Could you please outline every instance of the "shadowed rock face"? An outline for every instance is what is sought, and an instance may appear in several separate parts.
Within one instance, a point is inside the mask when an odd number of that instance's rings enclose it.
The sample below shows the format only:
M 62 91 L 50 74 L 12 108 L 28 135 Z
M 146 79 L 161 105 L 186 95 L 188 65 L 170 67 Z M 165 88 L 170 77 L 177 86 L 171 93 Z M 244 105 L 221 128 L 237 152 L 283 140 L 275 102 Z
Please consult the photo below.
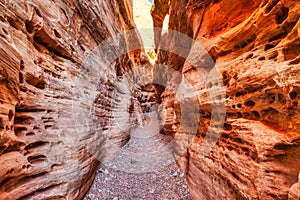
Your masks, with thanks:
M 93 134 L 88 131 L 79 132 L 74 121 L 74 115 L 79 115 L 79 120 L 85 120 L 86 115 L 80 116 L 81 112 L 77 114 L 73 104 L 84 94 L 92 95 L 91 84 L 88 79 L 81 83 L 77 78 L 84 72 L 84 64 L 89 61 L 86 56 L 102 42 L 119 32 L 134 28 L 130 1 L 124 0 L 85 1 L 71 0 L 64 1 L 56 0 L 31 1 L 13 0 L 0 0 L 0 7 L 0 163 L 0 199 L 81 199 L 88 189 L 93 179 L 98 162 L 88 151 L 89 144 L 88 139 Z M 105 66 L 101 61 L 102 57 L 98 56 L 98 62 L 100 73 L 98 89 L 95 93 L 95 112 L 103 134 L 113 132 L 114 122 L 111 121 L 111 108 L 110 100 L 116 79 L 133 66 L 133 59 L 126 54 L 116 59 L 111 65 Z M 110 145 L 121 146 L 128 137 L 126 133 L 121 133 L 110 139 Z M 131 40 L 135 40 L 135 45 L 140 41 L 138 33 L 126 37 L 125 45 Z M 136 55 L 141 51 L 137 50 L 130 55 L 135 57 L 134 61 L 139 62 Z M 100 134 L 98 144 L 107 143 Z M 82 110 L 88 112 L 90 108 L 83 105 Z M 98 153 L 103 153 L 103 147 Z
M 200 107 L 200 124 L 197 135 L 187 153 L 177 162 L 187 169 L 190 193 L 193 199 L 287 199 L 290 187 L 297 182 L 300 167 L 299 102 L 300 92 L 299 72 L 300 68 L 299 61 L 299 30 L 300 6 L 298 1 L 293 0 L 281 1 L 277 0 L 263 1 L 236 1 L 226 0 L 212 1 L 171 1 L 169 28 L 184 33 L 200 43 L 215 62 L 215 66 L 219 71 L 223 83 L 203 80 L 203 76 L 179 56 L 160 50 L 157 63 L 165 64 L 183 73 L 185 77 L 193 87 Z M 224 88 L 227 96 L 219 97 L 226 107 L 226 120 L 222 128 L 215 127 L 220 133 L 218 141 L 211 152 L 203 158 L 198 157 L 202 145 L 211 122 L 213 103 L 210 97 L 210 91 L 217 91 Z M 175 126 L 179 129 L 185 129 L 187 133 L 194 125 L 190 122 L 179 127 L 180 115 L 179 100 L 175 99 L 175 95 L 161 87 L 156 87 L 162 102 L 160 108 L 167 116 L 164 132 L 170 133 L 170 127 Z M 183 51 L 189 46 L 178 38 L 170 34 L 162 37 L 160 44 Z M 178 84 L 172 75 L 158 70 L 154 72 L 155 78 Z M 188 57 L 197 57 L 197 51 L 193 51 L 191 43 Z M 199 117 L 198 113 L 191 112 L 191 117 Z M 177 137 L 179 145 L 184 138 Z M 198 66 L 205 71 L 205 65 Z M 296 186 L 290 191 L 295 191 Z

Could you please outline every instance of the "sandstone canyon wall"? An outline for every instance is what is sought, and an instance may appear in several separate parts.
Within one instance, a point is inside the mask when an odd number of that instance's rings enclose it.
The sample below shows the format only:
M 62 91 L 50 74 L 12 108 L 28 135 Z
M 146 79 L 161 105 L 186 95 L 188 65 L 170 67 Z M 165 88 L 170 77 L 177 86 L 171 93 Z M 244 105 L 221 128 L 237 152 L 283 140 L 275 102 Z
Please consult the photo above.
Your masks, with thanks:
M 0 7 L 0 155 L 0 199 L 82 199 L 91 184 L 99 162 L 91 153 L 88 146 L 94 141 L 101 146 L 114 146 L 122 145 L 129 136 L 124 132 L 113 130 L 114 124 L 111 114 L 111 97 L 117 77 L 123 74 L 134 65 L 138 65 L 140 52 L 136 47 L 141 47 L 141 41 L 137 32 L 119 38 L 115 42 L 129 48 L 130 40 L 134 41 L 136 51 L 119 56 L 108 65 L 105 64 L 105 59 L 98 48 L 99 44 L 120 32 L 134 28 L 131 6 L 131 2 L 126 0 L 83 1 L 79 0 L 45 0 L 41 1 L 37 0 L 28 1 L 20 0 L 0 0 Z M 85 95 L 94 97 L 91 102 L 95 113 L 100 134 L 96 136 L 98 140 L 90 140 L 96 135 L 85 122 L 90 113 L 91 105 L 84 101 Z M 97 149 L 91 152 L 104 154 L 105 148 Z M 112 137 L 106 136 L 115 131 Z M 91 83 L 96 78 L 96 83 Z
M 191 145 L 178 162 L 187 170 L 190 193 L 193 199 L 288 199 L 289 188 L 298 181 L 298 177 L 300 166 L 300 137 L 299 133 L 300 65 L 300 31 L 300 5 L 298 0 L 253 0 L 247 1 L 217 0 L 180 0 L 176 1 L 170 0 L 170 14 L 169 29 L 183 33 L 199 43 L 209 53 L 210 58 L 201 57 L 202 64 L 196 66 L 174 53 L 165 51 L 168 48 L 186 52 L 186 58 L 199 57 L 199 52 L 192 49 L 196 42 L 187 42 L 171 33 L 162 36 L 160 49 L 154 73 L 156 78 L 179 85 L 173 75 L 169 73 L 162 73 L 158 64 L 165 64 L 181 72 L 192 86 L 200 108 L 200 125 Z M 184 129 L 187 133 L 194 125 L 192 120 L 186 120 L 184 125 L 180 125 L 180 102 L 170 90 L 157 85 L 157 90 L 161 98 L 160 113 L 167 113 L 162 116 L 166 122 L 162 132 L 177 135 L 169 128 Z M 211 135 L 219 138 L 210 153 L 203 158 L 199 157 L 200 150 L 208 130 L 216 133 Z M 226 112 L 218 113 L 226 117 L 224 124 L 216 124 L 211 128 L 211 123 L 219 118 L 212 118 L 212 109 L 220 103 L 226 105 Z M 214 81 L 209 75 L 211 68 L 206 68 L 205 63 L 210 59 L 215 61 L 215 66 L 223 81 Z M 211 100 L 213 96 L 210 91 L 217 91 L 225 89 L 226 94 L 217 98 L 217 103 Z M 190 119 L 197 119 L 199 115 L 191 110 Z M 294 185 L 291 189 L 296 195 L 298 186 Z M 186 138 L 178 136 L 178 145 Z M 192 67 L 197 67 L 203 70 L 203 75 Z M 189 100 L 185 99 L 185 104 L 193 104 Z
M 300 158 L 299 111 L 300 87 L 299 28 L 300 6 L 298 0 L 245 0 L 241 1 L 225 0 L 171 0 L 169 5 L 163 0 L 163 5 L 169 8 L 170 21 L 169 28 L 182 33 L 189 37 L 179 37 L 171 31 L 161 37 L 157 63 L 167 65 L 180 72 L 193 87 L 194 98 L 178 100 L 173 92 L 161 86 L 156 87 L 161 103 L 159 110 L 165 123 L 162 132 L 175 135 L 177 149 L 190 136 L 184 134 L 176 135 L 176 130 L 188 133 L 196 126 L 197 132 L 189 147 L 177 162 L 187 170 L 190 193 L 193 199 L 277 199 L 298 198 Z M 102 1 L 58 0 L 0 0 L 0 191 L 0 199 L 82 199 L 92 182 L 100 158 L 106 156 L 110 148 L 121 146 L 128 138 L 126 131 L 117 130 L 112 111 L 112 100 L 118 100 L 113 93 L 117 87 L 117 94 L 125 92 L 115 84 L 130 68 L 143 64 L 140 60 L 142 47 L 139 35 L 136 31 L 129 32 L 122 37 L 112 37 L 118 33 L 134 28 L 130 0 L 106 0 Z M 156 65 L 153 78 L 176 89 L 180 82 L 177 73 L 163 69 Z M 203 158 L 198 156 L 208 130 L 220 137 L 210 153 Z M 212 69 L 211 60 L 220 77 L 205 79 Z M 195 46 L 195 40 L 211 55 L 201 55 Z M 119 46 L 134 50 L 120 56 L 116 55 Z M 132 118 L 139 123 L 139 109 L 133 108 Z M 155 18 L 155 24 L 160 25 L 165 13 Z M 101 44 L 111 37 L 115 39 L 108 42 L 104 53 Z M 187 120 L 180 111 L 183 105 L 189 114 Z M 219 116 L 212 117 L 212 111 L 216 107 Z M 225 90 L 224 96 L 210 93 Z M 200 63 L 193 62 L 200 55 Z M 200 107 L 199 113 L 192 108 Z M 218 123 L 225 116 L 225 122 Z M 200 72 L 192 68 L 199 67 Z M 200 120 L 200 126 L 194 122 Z M 221 106 L 226 106 L 225 113 Z

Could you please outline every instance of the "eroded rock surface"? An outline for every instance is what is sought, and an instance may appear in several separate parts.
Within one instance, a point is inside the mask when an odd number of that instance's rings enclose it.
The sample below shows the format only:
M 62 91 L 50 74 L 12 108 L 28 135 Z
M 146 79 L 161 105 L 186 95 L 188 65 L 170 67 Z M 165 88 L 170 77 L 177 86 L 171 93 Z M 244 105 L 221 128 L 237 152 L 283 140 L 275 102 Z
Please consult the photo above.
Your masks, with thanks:
M 300 198 L 300 175 L 299 173 L 298 182 L 292 185 L 289 191 L 288 198 L 290 200 L 294 200 L 295 198 L 295 200 Z
M 120 32 L 134 28 L 131 6 L 131 2 L 126 0 L 114 1 L 84 1 L 70 0 L 66 1 L 38 0 L 29 1 L 17 0 L 0 0 L 0 155 L 0 199 L 82 199 L 91 184 L 99 162 L 92 154 L 96 153 L 105 154 L 105 147 L 121 146 L 129 138 L 126 132 L 113 129 L 115 123 L 112 119 L 111 100 L 117 78 L 133 66 L 138 65 L 140 53 L 141 41 L 137 32 L 119 39 L 116 43 L 125 48 L 131 48 L 129 44 L 133 39 L 135 47 L 133 52 L 119 56 L 109 65 L 105 64 L 106 59 L 97 48 L 99 44 Z M 93 105 L 98 126 L 96 137 L 99 144 L 96 149 L 90 152 L 91 139 L 95 136 L 95 132 L 91 131 L 85 123 L 90 117 L 90 111 Z M 85 97 L 93 102 L 92 106 L 83 101 Z M 114 133 L 114 137 L 109 137 L 110 133 Z M 92 77 L 86 78 L 89 73 Z M 96 83 L 90 82 L 96 79 Z M 111 50 L 107 48 L 105 52 Z M 84 125 L 82 130 L 80 125 Z
M 189 83 L 193 86 L 194 95 L 198 100 L 200 111 L 200 124 L 198 132 L 191 145 L 178 163 L 186 168 L 188 175 L 188 182 L 191 195 L 193 199 L 287 199 L 290 186 L 297 182 L 300 164 L 299 106 L 299 50 L 299 17 L 300 6 L 298 1 L 293 0 L 281 1 L 277 0 L 249 1 L 234 2 L 229 0 L 209 1 L 202 1 L 190 0 L 188 1 L 171 1 L 169 29 L 181 32 L 198 42 L 209 54 L 211 58 L 206 58 L 199 55 L 199 51 L 193 49 L 194 44 L 186 42 L 172 34 L 162 37 L 160 44 L 161 48 L 154 73 L 157 78 L 178 86 L 180 83 L 172 73 L 162 72 L 158 64 L 165 64 L 181 72 Z M 159 86 L 157 91 L 161 98 L 162 103 L 160 108 L 167 117 L 164 132 L 176 135 L 176 131 L 170 131 L 170 127 L 175 127 L 177 131 L 183 128 L 187 133 L 194 125 L 192 119 L 199 119 L 199 113 L 190 111 L 190 119 L 180 126 L 180 101 L 192 105 L 188 98 L 180 100 L 169 90 Z M 210 153 L 203 158 L 198 158 L 208 130 L 213 130 L 213 137 L 218 137 L 218 141 Z M 185 51 L 188 55 L 183 57 L 191 60 L 200 57 L 199 65 L 195 66 L 194 62 L 187 62 L 173 53 L 164 51 L 166 45 L 169 49 L 176 49 L 180 52 Z M 218 81 L 218 77 L 213 78 L 209 76 L 212 68 L 206 67 L 210 59 L 215 60 L 215 66 L 222 81 Z M 219 104 L 226 105 L 226 112 L 219 112 L 220 116 L 212 116 L 212 109 Z M 221 116 L 226 116 L 225 122 L 221 124 L 216 123 Z M 178 149 L 184 140 L 185 136 L 178 137 Z M 223 88 L 227 93 L 223 96 L 216 96 Z M 211 123 L 215 123 L 215 127 L 211 127 Z M 192 67 L 198 67 L 198 71 Z

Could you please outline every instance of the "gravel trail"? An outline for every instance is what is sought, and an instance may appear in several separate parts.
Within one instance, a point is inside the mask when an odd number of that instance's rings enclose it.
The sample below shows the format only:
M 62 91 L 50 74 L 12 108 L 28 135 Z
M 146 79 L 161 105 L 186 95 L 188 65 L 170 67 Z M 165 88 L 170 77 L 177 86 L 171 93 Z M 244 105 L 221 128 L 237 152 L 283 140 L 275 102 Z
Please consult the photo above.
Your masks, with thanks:
M 160 134 L 159 135 L 160 125 L 156 112 L 146 113 L 147 119 L 147 124 L 143 127 L 139 127 L 131 131 L 131 137 L 127 144 L 115 154 L 115 156 L 112 160 L 103 162 L 98 170 L 94 182 L 84 200 L 189 200 L 189 195 L 186 180 L 186 175 L 176 164 L 172 152 L 172 137 Z

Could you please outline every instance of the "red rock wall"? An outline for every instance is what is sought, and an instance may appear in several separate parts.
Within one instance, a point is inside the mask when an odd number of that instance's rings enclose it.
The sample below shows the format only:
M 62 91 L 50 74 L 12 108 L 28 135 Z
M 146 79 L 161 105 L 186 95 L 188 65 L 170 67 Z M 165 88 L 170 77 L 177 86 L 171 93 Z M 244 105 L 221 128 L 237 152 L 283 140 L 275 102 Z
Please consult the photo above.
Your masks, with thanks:
M 300 164 L 299 105 L 300 93 L 299 87 L 300 53 L 299 42 L 300 4 L 297 0 L 243 1 L 221 0 L 214 1 L 191 0 L 187 1 L 171 1 L 169 28 L 184 33 L 200 43 L 209 53 L 221 75 L 223 83 L 201 82 L 202 78 L 200 74 L 191 69 L 190 63 L 177 61 L 178 57 L 171 53 L 160 51 L 157 62 L 168 65 L 182 72 L 196 92 L 200 109 L 200 125 L 192 145 L 178 162 L 187 168 L 190 193 L 194 199 L 288 199 L 289 188 L 297 181 Z M 217 143 L 209 154 L 203 158 L 198 157 L 203 142 L 211 121 L 211 106 L 214 105 L 209 96 L 210 89 L 217 91 L 223 88 L 226 92 L 226 97 L 222 98 L 226 107 L 226 120 L 224 126 L 220 131 L 220 136 Z M 166 111 L 167 121 L 165 131 L 173 125 L 188 131 L 193 124 L 189 124 L 179 127 L 180 116 L 179 100 L 169 91 L 158 87 L 162 102 L 161 109 Z M 167 41 L 172 48 L 185 48 L 178 39 L 169 34 L 162 39 L 161 44 Z M 156 75 L 168 82 L 174 80 L 170 74 L 156 72 Z M 198 52 L 190 50 L 189 57 L 195 56 Z M 199 115 L 190 111 L 195 120 Z M 179 136 L 178 145 L 182 141 Z
M 54 0 L 33 1 L 13 0 L 0 0 L 0 7 L 0 148 L 0 199 L 81 199 L 91 185 L 98 163 L 88 150 L 90 142 L 84 137 L 90 137 L 88 130 L 78 133 L 78 129 L 74 115 L 78 114 L 80 120 L 85 120 L 81 113 L 74 113 L 74 104 L 79 98 L 76 94 L 84 90 L 89 94 L 91 84 L 88 79 L 83 83 L 77 82 L 87 55 L 103 41 L 122 31 L 133 28 L 135 26 L 132 20 L 131 2 L 126 0 L 114 1 L 106 0 L 102 1 Z M 96 94 L 95 107 L 103 133 L 113 132 L 112 128 L 110 103 L 113 87 L 112 83 L 133 65 L 128 55 L 122 55 L 109 66 L 101 66 L 103 76 L 99 86 L 101 91 Z M 110 145 L 121 145 L 127 138 L 126 134 L 122 133 L 110 139 Z M 127 36 L 127 40 L 139 41 L 137 32 L 134 36 Z M 98 136 L 100 145 L 104 142 L 103 136 Z M 88 112 L 89 107 L 80 109 Z M 78 89 L 78 84 L 83 87 Z

